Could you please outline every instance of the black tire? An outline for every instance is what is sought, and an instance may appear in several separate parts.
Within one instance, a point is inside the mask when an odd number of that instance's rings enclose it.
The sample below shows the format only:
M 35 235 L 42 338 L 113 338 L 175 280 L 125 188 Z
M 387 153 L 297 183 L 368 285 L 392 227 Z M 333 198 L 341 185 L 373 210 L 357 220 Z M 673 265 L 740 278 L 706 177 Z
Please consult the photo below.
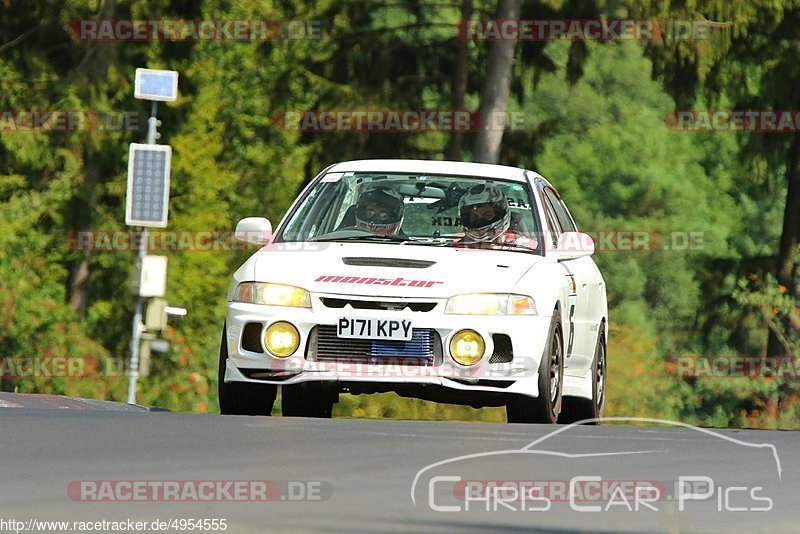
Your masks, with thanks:
M 605 336 L 605 326 L 602 322 L 598 336 L 592 367 L 592 385 L 593 395 L 592 399 L 573 397 L 564 397 L 562 411 L 559 417 L 559 423 L 568 424 L 587 419 L 597 419 L 603 416 L 607 386 L 607 356 Z M 585 424 L 600 424 L 599 421 Z
M 506 406 L 507 418 L 509 423 L 528 423 L 553 424 L 557 422 L 559 412 L 561 408 L 561 395 L 563 383 L 563 366 L 564 360 L 563 339 L 560 312 L 556 310 L 551 321 L 549 336 L 539 368 L 539 396 L 535 398 L 519 395 L 509 400 Z
M 333 406 L 336 402 L 338 395 L 324 389 L 320 384 L 309 383 L 281 386 L 281 403 L 283 416 L 294 417 L 331 418 Z
M 270 416 L 277 393 L 277 385 L 236 382 L 228 383 L 224 382 L 225 368 L 228 355 L 226 340 L 226 327 L 224 327 L 220 349 L 218 380 L 218 399 L 221 414 L 230 415 Z

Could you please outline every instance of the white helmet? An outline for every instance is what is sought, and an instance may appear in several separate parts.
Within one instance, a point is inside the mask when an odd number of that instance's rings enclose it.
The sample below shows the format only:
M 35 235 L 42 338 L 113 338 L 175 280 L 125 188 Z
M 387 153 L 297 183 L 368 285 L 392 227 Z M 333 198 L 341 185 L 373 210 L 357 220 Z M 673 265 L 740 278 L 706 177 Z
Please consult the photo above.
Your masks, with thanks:
M 510 212 L 506 197 L 498 187 L 492 184 L 478 184 L 469 188 L 459 201 L 459 213 L 465 236 L 475 241 L 488 242 L 496 239 L 508 230 L 510 223 Z
M 387 186 L 375 186 L 362 193 L 358 199 L 356 211 L 356 227 L 367 230 L 377 235 L 393 236 L 398 232 L 403 222 L 404 208 L 403 197 L 397 192 Z

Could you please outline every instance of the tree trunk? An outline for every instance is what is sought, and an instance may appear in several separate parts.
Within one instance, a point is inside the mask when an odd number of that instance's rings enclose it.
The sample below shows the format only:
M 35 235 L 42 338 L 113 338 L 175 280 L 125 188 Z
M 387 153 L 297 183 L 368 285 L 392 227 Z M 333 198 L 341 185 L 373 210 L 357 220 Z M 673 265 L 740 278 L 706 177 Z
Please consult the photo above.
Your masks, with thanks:
M 455 42 L 455 61 L 451 103 L 453 111 L 463 111 L 468 82 L 469 62 L 469 41 L 463 36 L 459 35 Z M 464 135 L 464 131 L 452 131 L 446 153 L 446 160 L 457 161 L 462 160 L 461 149 Z M 461 9 L 461 19 L 459 27 L 463 29 L 465 22 L 471 18 L 473 10 L 472 0 L 462 0 Z
M 77 69 L 81 76 L 86 76 L 89 84 L 106 79 L 111 50 L 112 42 L 101 40 L 92 42 L 87 47 L 86 52 L 80 64 Z M 102 20 L 113 19 L 116 8 L 116 0 L 104 0 L 98 11 L 97 18 Z
M 797 288 L 795 282 L 796 266 L 794 262 L 794 253 L 799 242 L 800 230 L 800 133 L 794 133 L 787 176 L 787 192 L 782 231 L 776 268 L 776 278 L 778 283 L 787 288 L 787 292 L 797 299 Z M 789 356 L 789 350 L 772 331 L 770 331 L 767 349 L 767 357 L 773 357 Z
M 484 127 L 478 131 L 475 142 L 474 151 L 474 161 L 485 163 L 498 163 L 505 121 L 505 115 L 509 92 L 513 59 L 516 47 L 516 41 L 497 41 L 489 42 L 486 64 L 486 77 L 481 96 L 481 111 Z M 498 0 L 496 19 L 519 19 L 521 0 Z
M 84 315 L 87 309 L 87 303 L 86 285 L 88 281 L 89 273 L 89 259 L 85 257 L 78 261 L 72 266 L 70 276 L 70 297 L 69 306 L 75 312 Z
M 73 231 L 83 231 L 92 230 L 93 218 L 94 194 L 96 186 L 100 178 L 100 170 L 91 150 L 88 146 L 83 146 L 83 182 L 78 188 L 68 204 L 70 213 L 70 224 Z M 81 257 L 69 263 L 69 278 L 68 297 L 71 310 L 81 315 L 85 314 L 88 307 L 88 283 L 91 269 L 87 252 L 83 252 Z
M 91 229 L 93 221 L 93 211 L 95 188 L 101 177 L 101 171 L 91 144 L 88 140 L 83 148 L 83 170 L 84 180 L 70 203 L 73 230 L 81 231 Z M 80 64 L 76 70 L 76 77 L 83 79 L 86 85 L 82 94 L 84 101 L 90 103 L 95 96 L 93 87 L 99 87 L 107 78 L 111 52 L 111 42 L 99 41 L 90 44 Z M 90 274 L 90 265 L 86 253 L 82 257 L 72 262 L 69 266 L 70 271 L 68 293 L 70 309 L 81 315 L 85 315 L 88 305 L 87 286 Z M 113 19 L 116 7 L 116 0 L 104 0 L 98 12 L 98 19 Z

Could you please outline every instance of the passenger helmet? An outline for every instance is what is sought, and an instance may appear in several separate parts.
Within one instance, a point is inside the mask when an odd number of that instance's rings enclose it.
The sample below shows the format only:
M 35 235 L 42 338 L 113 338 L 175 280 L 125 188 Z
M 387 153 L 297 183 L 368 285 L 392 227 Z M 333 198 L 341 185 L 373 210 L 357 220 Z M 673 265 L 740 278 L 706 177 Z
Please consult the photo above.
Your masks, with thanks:
M 459 214 L 466 237 L 472 240 L 484 242 L 493 241 L 506 232 L 510 225 L 510 210 L 505 196 L 499 188 L 492 184 L 478 184 L 469 188 L 459 201 Z

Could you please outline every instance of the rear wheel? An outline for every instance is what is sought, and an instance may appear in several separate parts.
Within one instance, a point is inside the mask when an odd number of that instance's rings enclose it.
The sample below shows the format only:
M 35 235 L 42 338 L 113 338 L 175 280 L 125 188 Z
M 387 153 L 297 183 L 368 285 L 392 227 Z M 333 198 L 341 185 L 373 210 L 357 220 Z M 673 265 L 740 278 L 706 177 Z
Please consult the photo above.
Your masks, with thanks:
M 605 336 L 605 325 L 601 323 L 592 366 L 592 388 L 593 394 L 592 399 L 573 397 L 563 397 L 563 410 L 559 418 L 559 423 L 573 423 L 581 420 L 602 418 L 605 404 L 607 358 Z M 596 421 L 588 424 L 600 424 Z
M 259 384 L 240 382 L 225 383 L 224 379 L 226 362 L 228 355 L 226 339 L 226 330 L 224 326 L 220 348 L 218 382 L 218 396 L 220 413 L 226 415 L 233 415 L 270 416 L 277 393 L 277 385 Z
M 539 366 L 539 376 L 538 383 L 539 395 L 535 398 L 524 396 L 516 396 L 508 401 L 506 407 L 508 423 L 533 423 L 552 424 L 557 421 L 560 408 L 563 377 L 563 341 L 560 317 L 560 312 L 556 310 L 553 316 L 547 344 Z
M 304 383 L 286 386 L 282 386 L 282 410 L 283 416 L 298 417 L 331 418 L 333 406 L 337 400 L 337 394 L 323 388 L 320 384 L 310 383 Z

